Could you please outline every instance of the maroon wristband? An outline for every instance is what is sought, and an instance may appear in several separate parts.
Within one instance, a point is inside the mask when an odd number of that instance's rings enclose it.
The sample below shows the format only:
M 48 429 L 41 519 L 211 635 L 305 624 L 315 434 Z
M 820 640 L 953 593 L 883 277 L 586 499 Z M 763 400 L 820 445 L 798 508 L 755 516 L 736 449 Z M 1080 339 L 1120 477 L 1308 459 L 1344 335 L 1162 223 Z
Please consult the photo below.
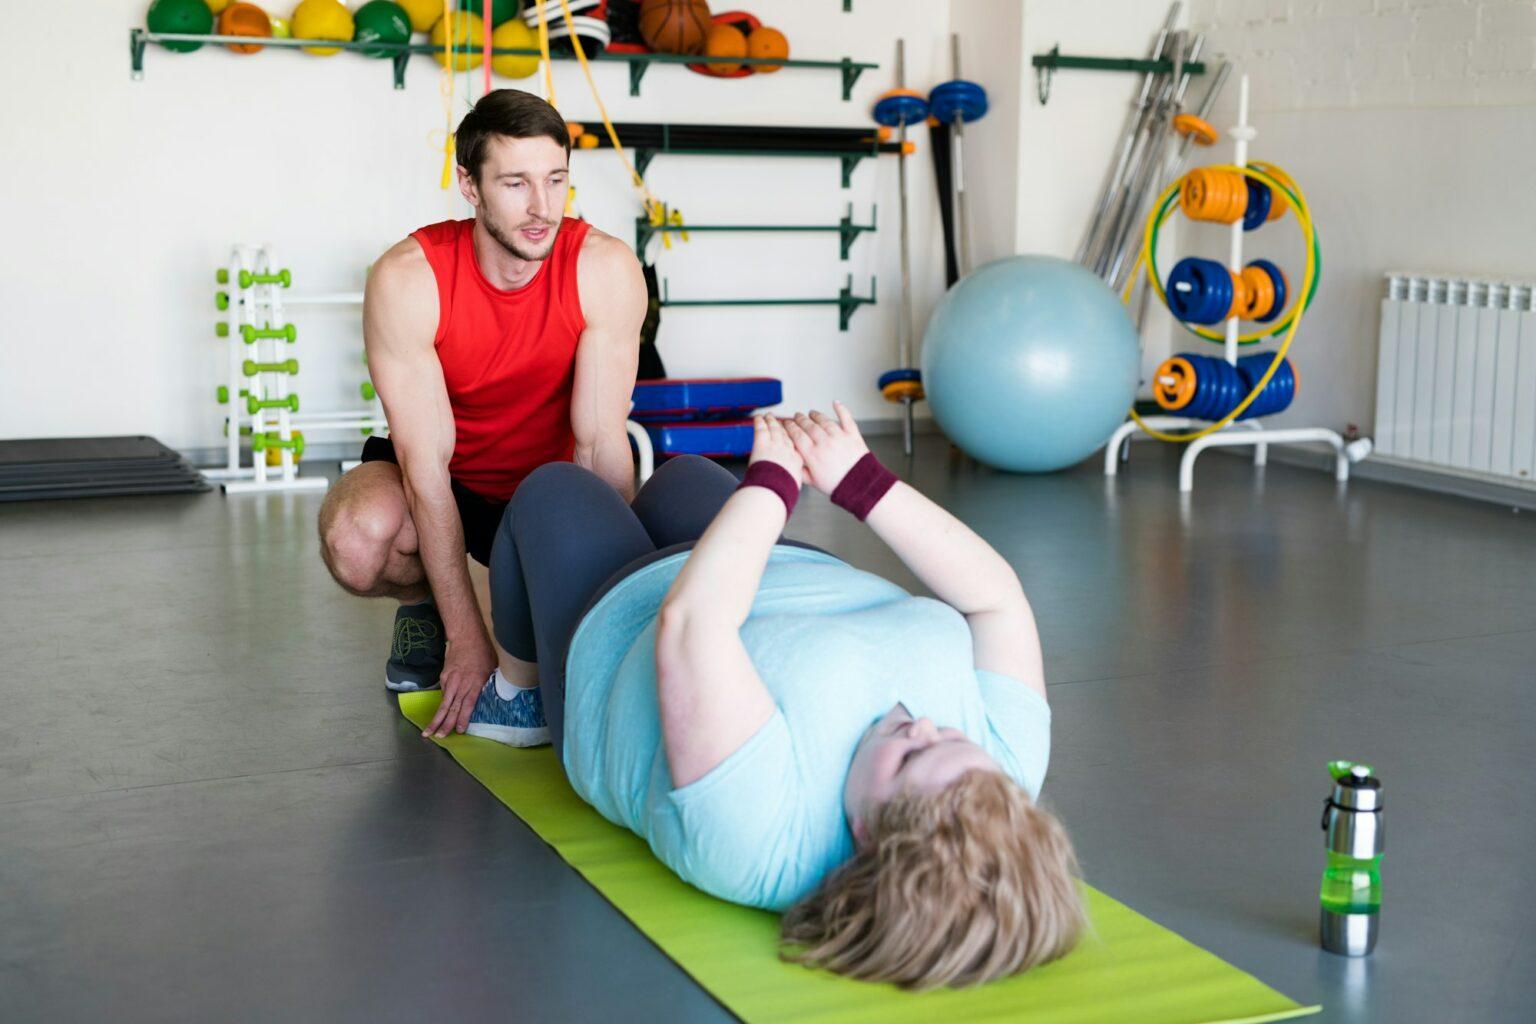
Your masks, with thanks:
M 779 464 L 769 461 L 759 461 L 749 466 L 737 490 L 755 486 L 765 488 L 776 494 L 784 503 L 786 510 L 786 518 L 791 516 L 800 493 L 800 484 L 791 473 Z
M 897 476 L 882 465 L 872 452 L 867 452 L 846 474 L 831 494 L 831 499 L 834 504 L 850 512 L 862 522 L 876 505 L 895 484 L 898 480 Z

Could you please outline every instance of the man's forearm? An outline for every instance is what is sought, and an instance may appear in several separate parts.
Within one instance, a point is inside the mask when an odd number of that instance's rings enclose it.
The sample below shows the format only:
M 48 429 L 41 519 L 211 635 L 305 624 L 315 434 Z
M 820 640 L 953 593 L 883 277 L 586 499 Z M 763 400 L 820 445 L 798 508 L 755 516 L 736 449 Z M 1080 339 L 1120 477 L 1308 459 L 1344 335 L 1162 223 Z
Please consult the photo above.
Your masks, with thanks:
M 635 492 L 635 476 L 633 460 L 627 431 L 621 423 L 618 430 L 599 437 L 589 444 L 577 444 L 573 460 L 578 465 L 588 469 L 615 489 L 627 502 L 633 499 Z
M 465 543 L 462 526 L 451 492 L 423 494 L 407 486 L 407 501 L 418 538 L 418 552 L 449 641 L 467 640 L 478 634 L 484 638 L 484 626 L 467 568 Z
M 905 483 L 897 483 L 869 514 L 865 521 L 931 591 L 940 599 L 964 614 L 995 609 L 1022 591 L 1017 576 L 1004 558 L 957 518 Z

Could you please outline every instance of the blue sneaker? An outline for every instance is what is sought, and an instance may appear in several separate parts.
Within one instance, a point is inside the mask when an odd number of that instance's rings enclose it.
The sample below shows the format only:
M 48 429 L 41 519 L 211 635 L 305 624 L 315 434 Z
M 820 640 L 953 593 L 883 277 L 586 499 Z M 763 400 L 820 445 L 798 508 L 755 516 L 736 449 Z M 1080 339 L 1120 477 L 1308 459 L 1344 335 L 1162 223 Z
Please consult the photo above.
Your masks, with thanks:
M 466 729 L 467 734 L 486 738 L 514 747 L 531 747 L 547 744 L 551 742 L 543 711 L 541 693 L 537 687 L 518 690 L 510 700 L 502 700 L 497 691 L 494 674 L 482 688 Z

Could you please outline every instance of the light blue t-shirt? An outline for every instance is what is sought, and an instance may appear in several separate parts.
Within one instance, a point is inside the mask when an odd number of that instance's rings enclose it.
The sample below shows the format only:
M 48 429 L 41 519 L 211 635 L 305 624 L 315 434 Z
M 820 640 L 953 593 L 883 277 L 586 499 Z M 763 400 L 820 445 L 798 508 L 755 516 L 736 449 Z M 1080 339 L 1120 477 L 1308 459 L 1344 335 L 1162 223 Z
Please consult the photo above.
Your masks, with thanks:
M 780 912 L 809 894 L 828 873 L 855 852 L 842 801 L 844 781 L 857 743 L 870 724 L 900 700 L 913 715 L 964 731 L 1034 797 L 1040 790 L 1049 755 L 1050 711 L 1044 699 L 1021 682 L 974 668 L 971 632 L 962 615 L 941 601 L 914 596 L 888 581 L 820 552 L 779 544 L 773 550 L 740 638 L 779 710 L 753 737 L 705 776 L 678 790 L 672 786 L 660 727 L 655 668 L 655 614 L 689 552 L 659 560 L 622 580 L 588 612 L 573 637 L 567 667 L 564 762 L 574 789 L 608 819 L 644 837 L 658 858 L 685 880 L 714 896 Z

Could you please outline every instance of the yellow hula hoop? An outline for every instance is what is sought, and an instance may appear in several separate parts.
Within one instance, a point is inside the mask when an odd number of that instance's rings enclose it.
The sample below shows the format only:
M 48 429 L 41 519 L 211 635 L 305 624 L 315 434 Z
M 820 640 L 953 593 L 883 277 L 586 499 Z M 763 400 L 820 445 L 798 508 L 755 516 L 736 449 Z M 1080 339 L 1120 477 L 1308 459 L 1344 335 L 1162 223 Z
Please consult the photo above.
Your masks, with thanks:
M 1247 396 L 1226 416 L 1198 432 L 1183 434 L 1168 433 L 1149 426 L 1133 408 L 1129 411 L 1131 418 L 1148 435 L 1166 442 L 1188 442 L 1217 432 L 1235 421 L 1266 388 L 1283 361 L 1295 337 L 1305 310 L 1305 298 L 1310 292 L 1316 272 L 1315 230 L 1304 193 L 1293 181 L 1289 189 L 1274 176 L 1250 167 L 1220 165 L 1211 169 L 1240 173 L 1269 185 L 1280 193 L 1294 199 L 1292 203 L 1305 245 L 1306 257 L 1303 276 L 1287 331 L 1267 370 Z M 1155 201 L 1145 227 L 1142 251 L 1122 297 L 1128 301 L 1136 278 L 1136 272 L 1146 264 L 1148 283 L 1166 306 L 1166 295 L 1151 271 L 1149 253 L 1152 230 L 1159 211 L 1181 183 L 1182 178 L 1168 187 Z M 1223 341 L 1221 336 L 1201 331 L 1202 336 Z M 1260 331 L 1253 338 L 1263 337 L 1266 332 Z

